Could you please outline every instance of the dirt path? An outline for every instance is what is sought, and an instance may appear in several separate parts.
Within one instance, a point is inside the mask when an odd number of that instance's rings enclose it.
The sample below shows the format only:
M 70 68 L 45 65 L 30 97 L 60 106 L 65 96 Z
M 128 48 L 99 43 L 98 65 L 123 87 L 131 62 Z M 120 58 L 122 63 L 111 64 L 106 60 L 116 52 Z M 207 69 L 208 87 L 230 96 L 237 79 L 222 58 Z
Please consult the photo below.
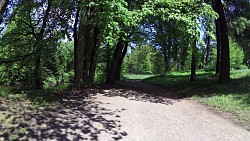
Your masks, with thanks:
M 163 89 L 159 87 L 143 83 L 139 81 L 127 81 L 112 88 L 110 87 L 102 88 L 98 91 L 92 90 L 88 90 L 93 94 L 98 93 L 87 100 L 83 100 L 80 96 L 75 97 L 73 96 L 62 100 L 64 106 L 48 109 L 41 113 L 37 114 L 27 112 L 23 118 L 22 122 L 18 128 L 27 128 L 27 134 L 19 134 L 19 140 L 90 140 L 109 141 L 113 140 L 136 141 L 193 141 L 197 140 L 202 141 L 250 141 L 250 132 L 243 129 L 237 126 L 231 122 L 209 111 L 206 107 L 191 100 L 185 99 L 179 99 L 176 93 Z
M 119 92 L 113 95 L 111 93 L 117 89 L 106 90 L 106 95 L 97 95 L 95 100 L 110 104 L 105 105 L 104 107 L 112 110 L 119 109 L 125 109 L 119 114 L 119 118 L 122 129 L 127 132 L 127 136 L 121 137 L 125 140 L 129 140 L 152 141 L 152 140 L 163 141 L 169 140 L 174 141 L 192 141 L 196 140 L 203 141 L 250 141 L 250 133 L 234 124 L 230 121 L 223 118 L 209 111 L 207 107 L 188 99 L 183 100 L 177 99 L 181 97 L 177 94 L 159 87 L 134 80 L 130 80 L 119 85 L 117 88 L 125 88 L 136 96 L 136 93 L 149 95 L 147 99 L 159 99 L 148 102 L 142 102 L 147 101 L 142 98 L 132 95 L 128 97 Z M 138 91 L 131 91 L 131 89 Z M 113 97 L 106 97 L 111 95 Z M 121 89 L 120 91 L 125 91 Z

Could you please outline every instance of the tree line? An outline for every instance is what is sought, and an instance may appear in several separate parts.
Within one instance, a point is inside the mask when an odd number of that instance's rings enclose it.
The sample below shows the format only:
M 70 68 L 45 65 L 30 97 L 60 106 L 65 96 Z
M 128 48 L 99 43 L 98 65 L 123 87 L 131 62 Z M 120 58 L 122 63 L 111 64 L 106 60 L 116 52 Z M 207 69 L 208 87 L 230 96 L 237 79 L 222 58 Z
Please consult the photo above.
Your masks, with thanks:
M 0 6 L 1 37 L 0 42 L 0 59 L 1 83 L 5 84 L 29 86 L 36 89 L 41 89 L 52 78 L 59 83 L 64 82 L 65 77 L 70 78 L 71 76 L 75 87 L 83 87 L 89 85 L 93 85 L 95 78 L 99 73 L 104 74 L 106 84 L 112 84 L 116 81 L 121 79 L 121 75 L 124 64 L 129 64 L 128 58 L 125 57 L 128 51 L 131 51 L 131 47 L 140 52 L 140 50 L 151 53 L 151 58 L 142 56 L 137 62 L 137 67 L 131 68 L 127 67 L 128 71 L 139 71 L 159 73 L 164 73 L 172 70 L 173 63 L 178 69 L 183 70 L 187 68 L 191 70 L 190 81 L 196 80 L 196 70 L 203 61 L 206 67 L 211 61 L 213 41 L 216 41 L 216 73 L 218 76 L 218 82 L 227 84 L 230 80 L 230 58 L 229 37 L 240 46 L 241 46 L 245 56 L 244 61 L 246 65 L 249 60 L 249 45 L 246 40 L 249 34 L 249 1 L 245 0 L 239 1 L 230 0 L 226 1 L 216 0 L 196 0 L 192 1 L 186 0 L 179 0 L 175 1 L 169 0 L 90 0 L 83 1 L 77 0 L 15 0 L 11 1 L 7 0 L 2 0 Z M 142 68 L 144 59 L 149 59 L 152 65 L 147 68 Z M 189 67 L 187 67 L 187 62 L 190 62 Z M 131 56 L 130 59 L 138 59 Z M 157 67 L 157 64 L 164 67 Z M 142 48 L 141 45 L 146 46 Z

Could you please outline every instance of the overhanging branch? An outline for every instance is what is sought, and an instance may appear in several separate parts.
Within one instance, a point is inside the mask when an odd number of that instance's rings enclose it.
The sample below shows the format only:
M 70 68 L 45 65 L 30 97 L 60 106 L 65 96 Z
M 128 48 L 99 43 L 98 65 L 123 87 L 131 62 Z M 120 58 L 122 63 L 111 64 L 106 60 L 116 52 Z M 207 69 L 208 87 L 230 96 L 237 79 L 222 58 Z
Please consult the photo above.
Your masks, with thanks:
M 24 61 L 25 59 L 33 54 L 33 52 L 28 54 L 27 54 L 23 56 L 17 56 L 12 59 L 0 59 L 0 64 L 6 64 L 13 63 L 21 61 Z

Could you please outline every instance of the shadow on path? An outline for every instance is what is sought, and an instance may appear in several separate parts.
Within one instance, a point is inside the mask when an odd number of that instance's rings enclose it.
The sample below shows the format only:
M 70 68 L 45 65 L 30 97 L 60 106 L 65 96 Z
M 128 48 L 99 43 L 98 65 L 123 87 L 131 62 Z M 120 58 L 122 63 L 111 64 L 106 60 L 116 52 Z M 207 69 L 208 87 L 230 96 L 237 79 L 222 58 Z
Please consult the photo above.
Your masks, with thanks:
M 11 121 L 12 127 L 0 125 L 0 130 L 4 132 L 2 135 L 0 133 L 0 139 L 7 140 L 60 140 L 64 141 L 71 140 L 95 140 L 93 141 L 102 140 L 121 140 L 129 134 L 126 131 L 122 130 L 120 118 L 122 117 L 120 113 L 127 109 L 121 109 L 111 110 L 106 108 L 108 103 L 99 102 L 93 99 L 93 96 L 99 94 L 110 97 L 119 96 L 132 100 L 155 103 L 167 104 L 172 104 L 182 98 L 177 92 L 168 90 L 161 87 L 141 82 L 140 80 L 128 80 L 119 84 L 108 86 L 89 88 L 77 91 L 77 90 L 53 93 L 33 93 L 29 96 L 29 100 L 33 101 L 40 98 L 52 104 L 52 106 L 45 107 L 39 106 L 35 110 L 32 104 L 21 104 L 15 107 L 20 107 L 13 110 L 13 114 L 15 118 L 7 117 L 13 121 Z M 5 107 L 13 107 L 14 103 L 4 102 L 6 103 L 0 103 L 0 113 L 7 113 L 12 110 Z
M 185 98 L 177 92 L 172 90 L 168 90 L 159 86 L 154 85 L 145 83 L 140 80 L 126 80 L 126 81 L 110 86 L 106 86 L 103 91 L 102 91 L 105 96 L 113 97 L 114 96 L 119 96 L 127 98 L 131 100 L 141 101 L 154 103 L 169 104 L 173 104 L 173 101 L 178 101 L 183 98 Z
M 126 131 L 122 131 L 119 119 L 119 113 L 126 109 L 119 110 L 113 111 L 109 109 L 104 108 L 101 106 L 109 103 L 97 102 L 93 100 L 85 100 L 85 93 L 97 93 L 93 90 L 84 90 L 83 94 L 72 95 L 59 99 L 60 104 L 54 107 L 49 108 L 49 107 L 36 111 L 32 110 L 28 110 L 30 107 L 23 107 L 24 113 L 20 116 L 21 118 L 16 127 L 12 129 L 6 129 L 8 127 L 0 126 L 1 131 L 5 132 L 2 136 L 2 140 L 58 140 L 62 141 L 73 140 L 121 140 L 124 136 L 128 136 Z M 25 132 L 18 132 L 21 130 L 25 130 Z M 12 138 L 14 134 L 16 137 Z

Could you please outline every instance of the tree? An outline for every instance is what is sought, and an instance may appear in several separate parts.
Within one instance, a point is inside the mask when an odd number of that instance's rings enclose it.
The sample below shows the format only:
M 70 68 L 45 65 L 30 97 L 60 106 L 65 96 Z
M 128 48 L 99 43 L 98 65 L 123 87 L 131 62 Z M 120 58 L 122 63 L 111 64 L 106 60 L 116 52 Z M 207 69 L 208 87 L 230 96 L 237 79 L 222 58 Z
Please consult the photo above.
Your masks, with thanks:
M 118 8 L 118 9 L 114 11 L 118 14 L 113 15 L 112 20 L 113 18 L 113 24 L 116 23 L 114 26 L 117 29 L 112 36 L 107 36 L 110 38 L 116 40 L 115 42 L 116 46 L 111 48 L 114 48 L 114 52 L 111 53 L 113 53 L 112 58 L 106 59 L 111 62 L 107 62 L 106 79 L 106 84 L 113 84 L 115 81 L 120 79 L 120 77 L 122 69 L 122 65 L 124 58 L 126 54 L 128 45 L 131 40 L 131 37 L 135 36 L 135 32 L 139 29 L 138 23 L 139 24 L 142 18 L 140 17 L 141 13 L 141 6 L 137 3 L 141 3 L 140 2 L 134 1 L 126 1 L 126 3 L 123 2 L 115 4 Z M 111 45 L 115 43 L 111 41 L 113 40 L 108 40 L 110 46 Z
M 3 56 L 0 60 L 3 64 L 15 66 L 19 66 L 21 71 L 24 69 L 29 72 L 26 73 L 30 83 L 32 82 L 33 88 L 40 89 L 43 87 L 45 78 L 50 70 L 54 76 L 56 74 L 57 68 L 52 64 L 56 63 L 57 50 L 63 35 L 65 35 L 65 30 L 67 30 L 66 21 L 68 21 L 67 17 L 67 13 L 69 13 L 69 10 L 65 10 L 62 12 L 57 12 L 63 8 L 61 4 L 54 1 L 49 0 L 41 1 L 29 1 L 29 2 L 21 0 L 17 2 L 16 7 L 11 7 L 13 8 L 13 12 L 10 17 L 6 21 L 7 26 L 9 27 L 8 30 L 4 31 L 3 36 L 1 39 L 2 45 L 7 47 L 5 49 L 9 51 L 7 58 Z
M 194 40 L 192 52 L 191 68 L 190 82 L 191 81 L 196 81 L 196 69 L 197 61 L 198 51 L 196 50 L 198 50 L 196 46 L 197 46 L 197 43 L 195 42 L 197 42 L 195 38 L 194 39 Z
M 117 81 L 121 80 L 121 77 L 122 65 L 128 49 L 128 43 L 127 41 L 124 45 L 124 47 L 120 58 L 118 62 L 115 74 L 115 81 Z
M 108 67 L 107 71 L 106 84 L 113 84 L 115 82 L 115 78 L 118 64 L 123 55 L 123 50 L 125 43 L 124 45 L 124 41 L 123 41 L 120 39 L 119 39 L 113 55 L 110 66 Z
M 204 30 L 202 23 L 203 20 L 212 32 L 213 28 L 209 26 L 215 16 L 215 14 L 210 5 L 201 1 L 183 1 L 179 0 L 175 1 L 151 0 L 134 1 L 122 0 L 117 1 L 111 0 L 96 1 L 94 0 L 85 1 L 73 0 L 69 1 L 65 0 L 50 0 L 36 1 L 17 0 L 15 6 L 6 6 L 10 9 L 5 18 L 6 29 L 2 30 L 0 42 L 1 50 L 0 61 L 2 67 L 0 70 L 6 69 L 4 76 L 10 75 L 13 83 L 20 84 L 18 81 L 28 77 L 30 82 L 34 88 L 42 89 L 49 77 L 53 77 L 59 82 L 65 72 L 69 73 L 72 68 L 75 72 L 74 87 L 81 87 L 94 84 L 95 73 L 106 74 L 106 84 L 113 84 L 116 80 L 120 80 L 122 71 L 123 63 L 126 59 L 130 72 L 148 74 L 164 74 L 164 67 L 166 72 L 174 70 L 183 70 L 192 68 L 192 73 L 195 77 L 195 68 L 202 68 L 205 59 L 206 65 L 210 56 L 209 51 L 210 39 L 211 33 L 206 32 L 206 46 L 202 39 L 196 38 L 197 45 L 193 45 L 193 40 L 189 38 L 195 36 L 200 37 L 199 32 Z M 72 54 L 63 49 L 62 43 L 74 41 L 74 59 L 70 59 L 69 54 Z M 200 52 L 203 51 L 203 59 L 200 59 Z M 11 69 L 15 70 L 13 74 L 7 71 Z M 130 62 L 125 56 L 128 53 Z M 218 32 L 222 41 L 222 33 Z M 73 65 L 67 65 L 70 61 Z M 199 44 L 204 44 L 204 48 Z M 129 46 L 134 49 L 128 49 Z M 133 52 L 127 53 L 128 50 Z M 225 25 L 217 25 L 221 27 Z M 213 43 L 211 40 L 211 47 Z
M 213 3 L 215 10 L 219 14 L 219 18 L 216 24 L 216 28 L 219 28 L 215 31 L 217 31 L 217 44 L 219 45 L 221 53 L 218 52 L 218 56 L 219 54 L 221 58 L 220 60 L 219 71 L 219 75 L 218 82 L 223 83 L 228 83 L 230 80 L 230 52 L 229 45 L 228 32 L 227 23 L 223 6 L 221 0 L 214 0 Z
M 232 36 L 235 41 L 243 48 L 245 56 L 244 61 L 244 63 L 250 65 L 246 62 L 250 62 L 250 46 L 247 39 L 249 39 L 250 37 L 250 19 L 249 21 L 250 15 L 249 13 L 250 9 L 250 2 L 247 0 L 236 1 L 234 0 L 228 0 L 226 4 L 229 5 L 226 7 L 233 7 L 230 9 L 226 9 L 227 16 L 230 24 L 229 25 L 229 30 L 230 36 Z
M 109 33 L 110 33 L 109 29 L 113 27 L 112 24 L 115 24 L 112 19 L 112 15 L 114 15 L 114 9 L 110 7 L 112 7 L 117 4 L 113 1 L 111 2 L 103 1 L 99 2 L 95 2 L 91 1 L 92 2 L 83 2 L 81 3 L 83 11 L 82 14 L 78 36 L 78 42 L 75 56 L 76 60 L 75 77 L 75 87 L 81 87 L 87 85 L 92 85 L 94 81 L 94 79 L 96 68 L 98 56 L 98 52 L 101 41 L 105 40 L 105 36 L 107 33 L 110 38 Z

